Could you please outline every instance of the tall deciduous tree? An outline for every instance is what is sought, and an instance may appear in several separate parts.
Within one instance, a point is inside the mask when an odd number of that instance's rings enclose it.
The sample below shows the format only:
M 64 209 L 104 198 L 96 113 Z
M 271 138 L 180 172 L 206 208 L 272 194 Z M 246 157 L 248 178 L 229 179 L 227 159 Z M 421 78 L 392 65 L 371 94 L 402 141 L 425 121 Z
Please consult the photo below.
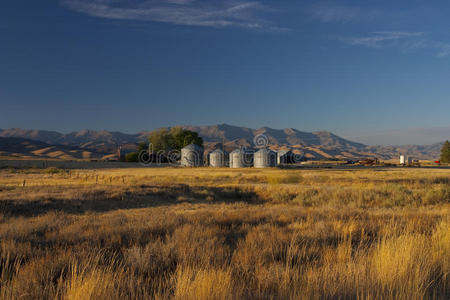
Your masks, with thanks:
M 149 141 L 152 147 L 152 151 L 156 152 L 169 150 L 171 147 L 171 137 L 168 130 L 166 129 L 161 129 L 152 132 L 149 137 Z
M 150 134 L 149 141 L 151 144 L 154 152 L 174 150 L 180 150 L 184 147 L 190 144 L 195 144 L 199 146 L 203 147 L 203 139 L 195 132 L 181 128 L 182 127 L 177 126 L 170 129 L 170 131 L 166 129 L 162 129 L 155 131 Z
M 447 140 L 444 144 L 442 148 L 441 153 L 440 161 L 444 163 L 450 163 L 450 142 Z
M 144 151 L 148 149 L 148 144 L 147 144 L 143 142 L 142 142 L 138 144 L 138 153 L 142 151 Z
M 178 127 L 174 127 L 170 130 L 170 134 L 172 138 L 172 147 L 177 150 L 181 150 L 184 147 L 190 144 L 195 144 L 201 147 L 203 147 L 203 138 L 199 137 L 197 132 L 195 132 L 181 128 L 182 127 L 176 126 Z

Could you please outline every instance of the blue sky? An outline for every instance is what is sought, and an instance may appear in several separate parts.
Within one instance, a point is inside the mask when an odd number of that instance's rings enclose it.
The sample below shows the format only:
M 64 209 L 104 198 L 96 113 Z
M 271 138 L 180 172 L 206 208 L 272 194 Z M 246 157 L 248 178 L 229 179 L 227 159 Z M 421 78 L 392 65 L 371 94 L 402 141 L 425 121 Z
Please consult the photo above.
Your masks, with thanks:
M 327 130 L 353 138 L 373 136 L 380 132 L 396 132 L 400 129 L 444 127 L 450 125 L 450 6 L 447 1 L 328 1 L 166 0 L 5 0 L 0 2 L 0 128 L 18 127 L 57 130 L 65 132 L 87 128 L 132 132 L 179 124 L 201 125 L 227 123 L 255 128 L 265 126 L 277 128 L 293 127 L 304 131 Z M 383 143 L 383 138 L 378 135 L 376 143 Z

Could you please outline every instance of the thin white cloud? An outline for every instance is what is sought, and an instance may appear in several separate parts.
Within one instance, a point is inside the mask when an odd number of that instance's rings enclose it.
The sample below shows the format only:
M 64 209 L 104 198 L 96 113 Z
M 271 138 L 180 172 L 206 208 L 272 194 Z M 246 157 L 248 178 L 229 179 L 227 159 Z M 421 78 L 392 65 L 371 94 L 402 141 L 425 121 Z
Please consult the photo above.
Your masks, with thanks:
M 410 52 L 419 49 L 427 49 L 436 52 L 436 57 L 443 57 L 450 56 L 450 43 L 437 40 L 436 38 L 431 38 L 429 34 L 423 32 L 389 31 L 380 31 L 378 32 L 373 32 L 364 36 L 337 38 L 340 40 L 351 45 L 372 48 L 384 49 L 385 48 L 394 48 L 404 52 Z M 309 6 L 307 12 L 312 19 L 317 20 L 323 23 L 363 23 L 368 21 L 387 22 L 394 20 L 407 14 L 412 14 L 415 10 L 403 11 L 387 11 L 368 6 L 353 6 L 333 3 L 329 2 L 320 2 Z
M 325 4 L 320 4 L 314 5 L 309 8 L 309 13 L 311 17 L 325 23 L 332 22 L 338 22 L 345 23 L 355 21 L 364 21 L 371 20 L 375 18 L 380 15 L 379 11 L 372 9 L 363 9 L 359 7 L 344 6 L 344 5 Z
M 419 49 L 427 49 L 437 51 L 436 57 L 445 57 L 450 55 L 450 44 L 434 40 L 427 34 L 423 32 L 386 31 L 381 31 L 379 32 L 374 32 L 362 37 L 353 37 L 341 38 L 339 39 L 351 45 L 382 49 L 385 48 L 393 48 L 398 49 L 403 52 L 407 52 Z
M 351 45 L 382 49 L 385 48 L 395 48 L 405 52 L 412 51 L 418 49 L 427 49 L 437 51 L 436 56 L 439 57 L 443 57 L 450 56 L 450 43 L 446 43 L 434 40 L 428 37 L 427 33 L 420 32 L 390 31 L 378 31 L 362 37 L 353 37 L 341 38 L 339 39 Z
M 438 42 L 440 43 L 436 43 L 435 48 L 439 49 L 438 50 L 438 52 L 437 56 L 440 57 L 445 57 L 450 55 L 450 44 L 448 43 L 444 43 Z
M 381 48 L 393 46 L 412 47 L 417 47 L 424 40 L 419 40 L 424 36 L 424 32 L 410 32 L 388 31 L 381 32 L 375 32 L 368 36 L 362 37 L 355 37 L 347 39 L 348 42 L 353 45 L 360 45 L 373 48 Z
M 223 0 L 127 0 L 62 0 L 63 5 L 78 12 L 97 17 L 111 19 L 149 21 L 168 23 L 180 25 L 215 27 L 238 27 L 262 30 L 283 30 L 283 29 L 273 26 L 267 21 L 260 17 L 259 13 L 265 11 L 267 8 L 258 1 L 238 0 L 227 1 Z

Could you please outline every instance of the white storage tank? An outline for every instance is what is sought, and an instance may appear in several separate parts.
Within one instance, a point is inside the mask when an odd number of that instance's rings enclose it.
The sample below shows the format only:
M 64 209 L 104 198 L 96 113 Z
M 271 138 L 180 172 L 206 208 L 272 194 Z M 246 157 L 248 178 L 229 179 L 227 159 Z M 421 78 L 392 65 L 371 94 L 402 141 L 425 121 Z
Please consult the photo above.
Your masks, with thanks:
M 230 168 L 240 168 L 251 167 L 253 164 L 253 153 L 243 148 L 239 149 L 237 149 L 231 152 L 229 156 L 229 162 Z
M 406 164 L 405 156 L 404 155 L 400 155 L 400 164 Z
M 261 149 L 255 153 L 254 158 L 254 167 L 257 168 L 262 168 L 275 167 L 277 163 L 277 153 L 269 149 Z
M 209 154 L 209 162 L 211 167 L 225 167 L 227 163 L 228 157 L 228 153 L 220 149 L 217 149 L 215 150 Z
M 181 152 L 181 164 L 182 166 L 191 167 L 195 167 L 202 166 L 203 164 L 203 154 L 204 150 L 203 148 L 199 146 L 194 144 L 190 144 L 182 149 Z

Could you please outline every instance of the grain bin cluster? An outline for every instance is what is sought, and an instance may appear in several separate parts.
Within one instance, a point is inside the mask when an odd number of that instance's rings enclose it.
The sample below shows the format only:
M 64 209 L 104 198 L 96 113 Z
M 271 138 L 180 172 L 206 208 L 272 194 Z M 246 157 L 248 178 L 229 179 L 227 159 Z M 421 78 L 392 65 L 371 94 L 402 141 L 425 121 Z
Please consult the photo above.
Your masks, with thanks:
M 279 165 L 290 164 L 295 163 L 295 155 L 290 151 L 280 151 L 276 152 L 267 148 L 255 150 L 243 148 L 239 148 L 229 153 L 221 149 L 217 149 L 211 152 L 204 158 L 204 148 L 191 144 L 181 150 L 181 165 L 187 167 L 210 166 L 216 168 L 228 167 L 233 168 L 249 168 L 247 167 L 264 168 L 275 167 Z

